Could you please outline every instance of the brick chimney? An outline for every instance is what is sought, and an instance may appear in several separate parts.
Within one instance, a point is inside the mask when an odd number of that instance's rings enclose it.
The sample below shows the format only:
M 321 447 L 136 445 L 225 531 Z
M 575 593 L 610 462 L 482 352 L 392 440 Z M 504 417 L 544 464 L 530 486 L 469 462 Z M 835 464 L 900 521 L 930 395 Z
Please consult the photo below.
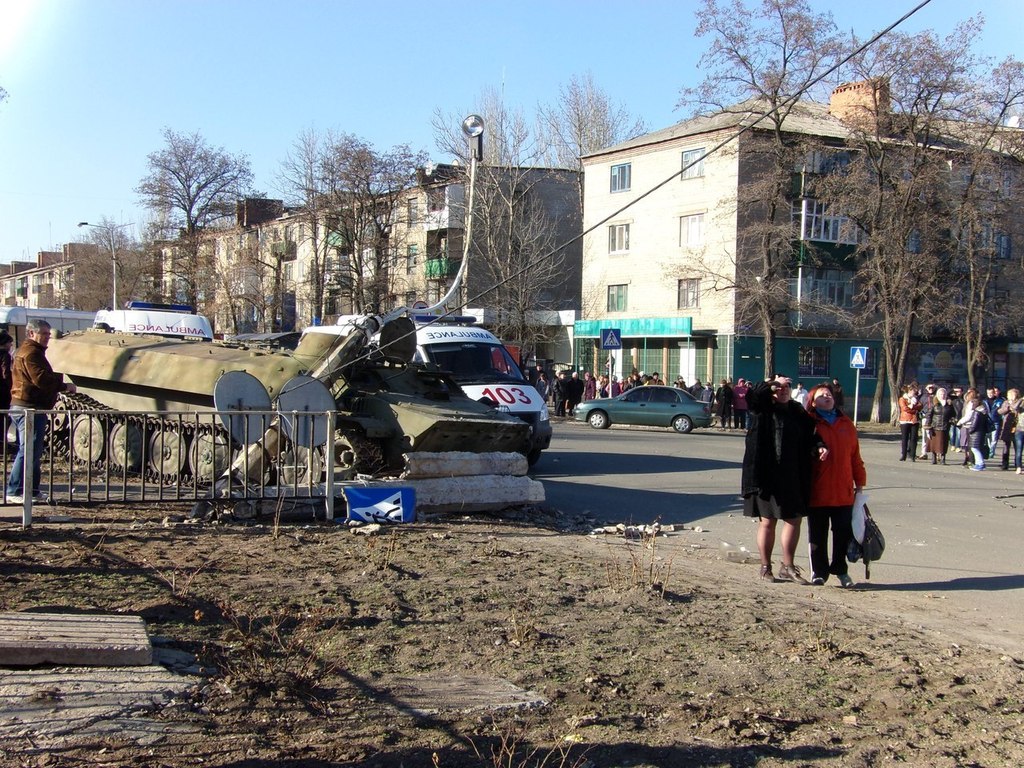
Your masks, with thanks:
M 833 90 L 830 99 L 829 112 L 840 120 L 854 127 L 864 130 L 873 130 L 879 119 L 887 122 L 891 111 L 891 95 L 888 81 L 880 78 L 870 80 L 841 84 Z

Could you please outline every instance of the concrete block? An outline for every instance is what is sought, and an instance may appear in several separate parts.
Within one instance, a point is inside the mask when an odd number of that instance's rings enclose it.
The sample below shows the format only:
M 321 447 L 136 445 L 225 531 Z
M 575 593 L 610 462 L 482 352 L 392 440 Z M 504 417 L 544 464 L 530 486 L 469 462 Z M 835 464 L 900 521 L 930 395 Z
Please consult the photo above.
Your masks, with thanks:
M 77 666 L 93 666 L 150 665 L 153 659 L 153 651 L 142 618 L 138 616 L 97 615 L 16 612 L 0 614 L 0 666 L 28 666 L 42 664 Z

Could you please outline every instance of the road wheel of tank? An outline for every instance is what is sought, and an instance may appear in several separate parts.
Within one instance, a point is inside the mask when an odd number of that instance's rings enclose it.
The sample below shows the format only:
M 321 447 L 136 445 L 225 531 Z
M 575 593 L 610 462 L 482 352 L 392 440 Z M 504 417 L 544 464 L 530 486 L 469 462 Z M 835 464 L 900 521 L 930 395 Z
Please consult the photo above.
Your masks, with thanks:
M 230 465 L 233 455 L 229 437 L 221 431 L 213 432 L 204 430 L 195 435 L 191 443 L 189 456 L 193 473 L 197 482 L 208 483 L 221 476 Z
M 684 414 L 678 414 L 672 421 L 671 425 L 673 429 L 679 433 L 686 434 L 691 433 L 694 427 L 692 419 L 688 416 Z
M 86 414 L 81 414 L 73 417 L 71 433 L 71 452 L 75 461 L 86 464 L 92 464 L 102 461 L 105 455 L 106 437 L 103 421 L 98 417 Z
M 67 456 L 71 422 L 72 422 L 69 403 L 62 395 L 54 407 L 55 413 L 51 416 L 47 437 L 47 442 L 53 449 L 56 455 Z
M 188 457 L 188 442 L 185 436 L 171 425 L 162 424 L 159 428 L 155 429 L 149 439 L 149 468 L 159 477 L 164 480 L 174 480 L 182 474 L 186 466 Z
M 605 429 L 609 427 L 610 421 L 607 415 L 604 411 L 596 410 L 590 413 L 588 417 L 588 422 L 594 429 Z
M 278 456 L 279 484 L 300 488 L 320 482 L 322 478 L 324 465 L 322 449 L 314 448 L 311 453 L 307 447 L 289 445 Z
M 108 454 L 110 462 L 113 466 L 133 472 L 138 471 L 142 466 L 145 438 L 143 427 L 134 421 L 119 421 L 111 426 L 108 444 Z
M 381 472 L 386 466 L 382 448 L 379 443 L 351 430 L 338 430 L 335 434 L 334 448 L 335 452 L 335 471 L 336 479 L 343 480 L 353 479 L 357 474 L 373 475 Z

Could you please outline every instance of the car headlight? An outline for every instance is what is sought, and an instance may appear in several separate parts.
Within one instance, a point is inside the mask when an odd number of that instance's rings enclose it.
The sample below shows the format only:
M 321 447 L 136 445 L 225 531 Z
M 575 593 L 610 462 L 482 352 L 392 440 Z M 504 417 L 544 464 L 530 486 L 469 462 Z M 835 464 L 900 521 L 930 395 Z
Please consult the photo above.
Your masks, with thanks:
M 539 421 L 550 421 L 549 410 L 546 404 L 542 404 L 539 415 Z

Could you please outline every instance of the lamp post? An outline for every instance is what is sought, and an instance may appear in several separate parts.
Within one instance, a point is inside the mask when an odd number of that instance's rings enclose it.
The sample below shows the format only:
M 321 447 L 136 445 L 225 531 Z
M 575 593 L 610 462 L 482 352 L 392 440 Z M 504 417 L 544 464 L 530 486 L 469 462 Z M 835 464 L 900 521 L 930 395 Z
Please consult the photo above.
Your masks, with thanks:
M 470 159 L 469 189 L 466 203 L 463 254 L 459 269 L 447 293 L 434 304 L 423 311 L 430 312 L 439 309 L 443 312 L 446 304 L 456 295 L 461 287 L 467 267 L 472 235 L 473 211 L 473 201 L 477 168 L 478 163 L 483 160 L 483 147 L 484 119 L 478 115 L 472 114 L 465 118 L 462 124 L 462 131 L 469 142 Z
M 117 296 L 117 264 L 114 231 L 120 229 L 132 226 L 132 223 L 118 225 L 114 224 L 104 224 L 94 225 L 84 221 L 78 223 L 78 227 L 87 227 L 100 230 L 104 230 L 106 232 L 111 255 L 112 265 L 112 302 L 111 309 L 114 310 L 118 309 Z

